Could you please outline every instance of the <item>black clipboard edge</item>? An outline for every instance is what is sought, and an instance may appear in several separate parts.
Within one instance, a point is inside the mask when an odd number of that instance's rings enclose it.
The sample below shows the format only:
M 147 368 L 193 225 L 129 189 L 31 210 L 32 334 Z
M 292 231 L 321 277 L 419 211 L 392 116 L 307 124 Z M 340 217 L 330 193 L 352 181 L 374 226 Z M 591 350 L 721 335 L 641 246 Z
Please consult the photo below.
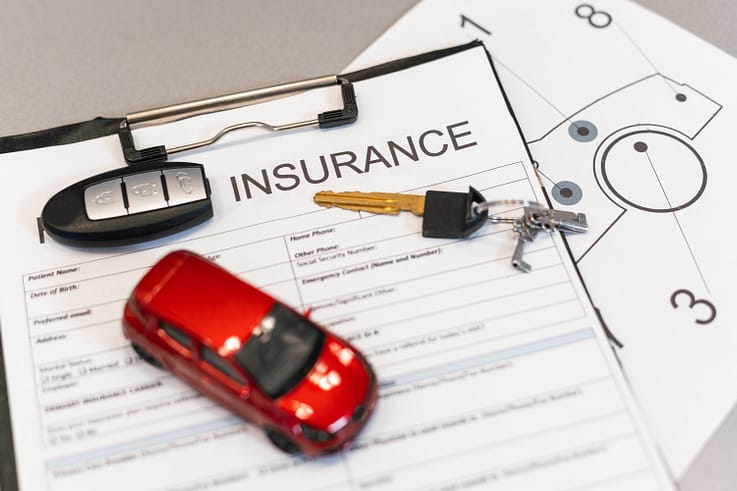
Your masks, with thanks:
M 457 53 L 483 45 L 480 40 L 475 40 L 465 44 L 427 52 L 412 56 L 398 59 L 374 66 L 340 75 L 338 76 L 352 82 L 356 82 L 403 70 L 452 55 Z
M 624 348 L 622 342 L 612 333 L 607 324 L 600 309 L 595 304 L 573 254 L 566 236 L 564 233 L 558 232 L 560 235 L 565 246 L 567 253 L 573 262 L 574 268 L 590 304 L 594 310 L 602 328 L 610 342 L 612 350 L 616 359 L 626 377 L 626 373 L 619 359 L 617 349 Z M 523 141 L 530 162 L 535 162 L 529 148 L 528 140 L 526 139 L 519 122 L 503 86 L 490 52 L 484 47 L 498 86 L 511 116 Z M 540 182 L 543 191 L 547 206 L 552 209 L 554 207 L 546 187 Z
M 51 146 L 70 144 L 110 135 L 117 134 L 123 118 L 108 118 L 98 117 L 90 120 L 22 134 L 0 137 L 0 154 Z M 0 488 L 4 491 L 18 491 L 19 487 L 15 459 L 12 425 L 10 414 L 1 332 L 0 333 L 0 429 L 7 428 L 11 431 L 0 431 Z M 412 56 L 398 59 L 371 67 L 344 74 L 338 76 L 352 82 L 356 82 L 407 69 L 483 45 L 482 41 L 476 40 L 460 45 L 427 52 Z M 499 85 L 506 103 L 518 128 L 518 123 L 500 83 Z M 498 77 L 490 56 L 489 61 L 498 83 Z
M 18 487 L 12 431 L 0 431 L 0 489 L 7 491 L 17 491 Z M 2 336 L 0 332 L 0 428 L 6 428 L 11 429 L 12 427 L 9 409 L 8 391 L 7 391 L 5 363 L 3 353 Z
M 3 137 L 0 137 L 0 154 L 33 149 L 42 147 L 69 144 L 110 135 L 117 133 L 122 118 L 108 118 L 98 117 L 94 119 L 84 122 L 65 125 L 43 130 Z
M 0 154 L 33 149 L 42 147 L 69 144 L 111 135 L 118 133 L 120 125 L 124 118 L 110 118 L 98 117 L 91 120 L 27 133 L 0 137 Z M 344 74 L 338 76 L 351 82 L 363 80 L 406 69 L 482 45 L 481 41 L 476 40 L 465 44 L 437 50 L 395 60 L 364 69 Z

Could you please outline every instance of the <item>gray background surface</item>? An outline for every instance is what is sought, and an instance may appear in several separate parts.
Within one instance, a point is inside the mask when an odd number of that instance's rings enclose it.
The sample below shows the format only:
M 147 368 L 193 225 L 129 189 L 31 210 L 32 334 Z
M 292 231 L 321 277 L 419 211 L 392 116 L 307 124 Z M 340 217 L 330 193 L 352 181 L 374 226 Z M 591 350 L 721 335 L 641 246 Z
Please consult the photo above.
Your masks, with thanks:
M 3 0 L 0 29 L 0 136 L 32 131 L 102 116 L 117 117 L 133 111 L 319 75 L 338 72 L 414 4 L 417 0 L 327 0 L 311 1 L 226 0 L 207 2 L 188 0 L 130 0 L 123 2 L 108 0 L 66 0 L 62 2 L 35 0 Z M 642 4 L 737 57 L 737 3 L 732 0 L 638 0 Z M 682 491 L 734 491 L 737 486 L 737 411 L 732 412 L 680 482 Z

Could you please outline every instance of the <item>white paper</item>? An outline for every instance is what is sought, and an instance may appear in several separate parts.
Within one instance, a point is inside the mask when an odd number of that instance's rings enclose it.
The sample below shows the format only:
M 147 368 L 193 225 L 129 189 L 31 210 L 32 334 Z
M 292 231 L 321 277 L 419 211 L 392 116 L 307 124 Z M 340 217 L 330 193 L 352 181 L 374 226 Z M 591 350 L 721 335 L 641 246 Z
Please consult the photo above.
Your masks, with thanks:
M 0 162 L 17 188 L 3 195 L 2 229 L 13 233 L 6 242 L 0 311 L 19 479 L 23 489 L 75 490 L 84 489 L 299 489 L 332 490 L 482 489 L 527 490 L 609 489 L 668 490 L 672 486 L 646 432 L 561 238 L 541 235 L 525 252 L 535 271 L 527 276 L 509 264 L 515 241 L 508 226 L 486 226 L 468 241 L 421 238 L 421 218 L 409 214 L 381 216 L 317 207 L 310 198 L 321 189 L 423 192 L 427 188 L 464 191 L 472 184 L 490 198 L 544 199 L 519 132 L 495 83 L 485 52 L 478 47 L 442 60 L 355 84 L 361 114 L 355 125 L 329 130 L 308 129 L 275 135 L 247 131 L 183 159 L 204 163 L 212 186 L 215 218 L 197 228 L 157 242 L 113 250 L 68 248 L 48 238 L 41 244 L 35 220 L 44 203 L 56 190 L 88 175 L 121 166 L 117 137 L 2 156 Z M 314 308 L 313 318 L 353 341 L 373 363 L 382 386 L 376 412 L 350 452 L 310 461 L 281 454 L 262 433 L 201 397 L 179 380 L 138 360 L 121 334 L 120 315 L 128 293 L 147 268 L 168 251 L 181 248 L 195 250 L 299 309 Z M 340 104 L 336 88 L 329 88 L 230 112 L 135 132 L 139 147 L 208 137 L 229 121 L 262 120 L 276 124 L 299 120 Z M 413 141 L 417 158 L 389 150 L 388 140 L 409 148 Z M 303 162 L 313 182 L 322 179 L 321 155 L 329 176 L 319 183 L 308 183 L 300 170 Z M 347 160 L 356 155 L 355 168 L 333 164 Z
M 467 0 L 452 2 L 427 0 L 408 13 L 353 64 L 356 68 L 386 57 L 404 55 L 478 37 L 487 44 L 555 208 L 586 212 L 591 232 L 568 239 L 586 285 L 607 326 L 625 346 L 618 353 L 654 433 L 676 475 L 680 476 L 737 400 L 732 376 L 737 372 L 737 313 L 733 296 L 736 267 L 731 227 L 717 227 L 737 177 L 731 145 L 737 123 L 737 64 L 733 58 L 631 2 L 614 1 L 496 2 Z

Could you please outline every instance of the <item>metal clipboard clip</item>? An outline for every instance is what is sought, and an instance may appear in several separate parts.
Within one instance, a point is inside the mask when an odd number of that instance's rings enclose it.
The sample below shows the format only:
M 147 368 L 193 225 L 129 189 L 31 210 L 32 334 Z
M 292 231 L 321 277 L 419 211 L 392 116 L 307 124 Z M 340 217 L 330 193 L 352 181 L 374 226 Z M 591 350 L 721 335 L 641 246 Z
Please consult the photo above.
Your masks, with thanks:
M 128 164 L 139 164 L 166 160 L 170 154 L 192 150 L 215 143 L 226 134 L 238 130 L 255 127 L 277 132 L 311 126 L 322 128 L 328 128 L 354 123 L 358 116 L 358 108 L 352 83 L 336 75 L 331 75 L 267 87 L 205 99 L 147 110 L 128 114 L 120 123 L 118 134 L 125 159 Z M 166 149 L 163 145 L 140 149 L 136 148 L 131 129 L 135 126 L 139 127 L 176 121 L 199 115 L 226 110 L 263 102 L 298 92 L 339 84 L 341 91 L 343 108 L 320 113 L 313 119 L 280 125 L 274 125 L 259 121 L 252 121 L 240 123 L 226 127 L 210 138 L 196 142 Z

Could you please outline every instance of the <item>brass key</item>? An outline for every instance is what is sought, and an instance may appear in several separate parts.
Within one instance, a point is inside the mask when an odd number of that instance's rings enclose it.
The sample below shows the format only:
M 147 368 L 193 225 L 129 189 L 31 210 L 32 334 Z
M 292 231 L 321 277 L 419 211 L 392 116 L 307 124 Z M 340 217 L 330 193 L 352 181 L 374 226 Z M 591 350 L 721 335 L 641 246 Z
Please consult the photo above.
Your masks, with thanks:
M 423 216 L 425 205 L 425 196 L 393 193 L 359 192 L 342 192 L 322 191 L 314 194 L 314 202 L 325 207 L 337 207 L 354 211 L 363 211 L 386 214 L 397 214 L 401 211 L 409 211 L 418 216 Z
M 423 237 L 448 238 L 465 238 L 481 227 L 488 217 L 488 210 L 476 211 L 473 204 L 484 202 L 483 196 L 470 186 L 469 191 L 465 193 L 437 191 L 431 190 L 424 195 L 417 195 L 394 193 L 339 192 L 325 191 L 315 193 L 314 202 L 325 207 L 337 207 L 354 211 L 362 211 L 385 214 L 397 214 L 401 211 L 410 211 L 415 215 L 423 217 L 422 232 Z

